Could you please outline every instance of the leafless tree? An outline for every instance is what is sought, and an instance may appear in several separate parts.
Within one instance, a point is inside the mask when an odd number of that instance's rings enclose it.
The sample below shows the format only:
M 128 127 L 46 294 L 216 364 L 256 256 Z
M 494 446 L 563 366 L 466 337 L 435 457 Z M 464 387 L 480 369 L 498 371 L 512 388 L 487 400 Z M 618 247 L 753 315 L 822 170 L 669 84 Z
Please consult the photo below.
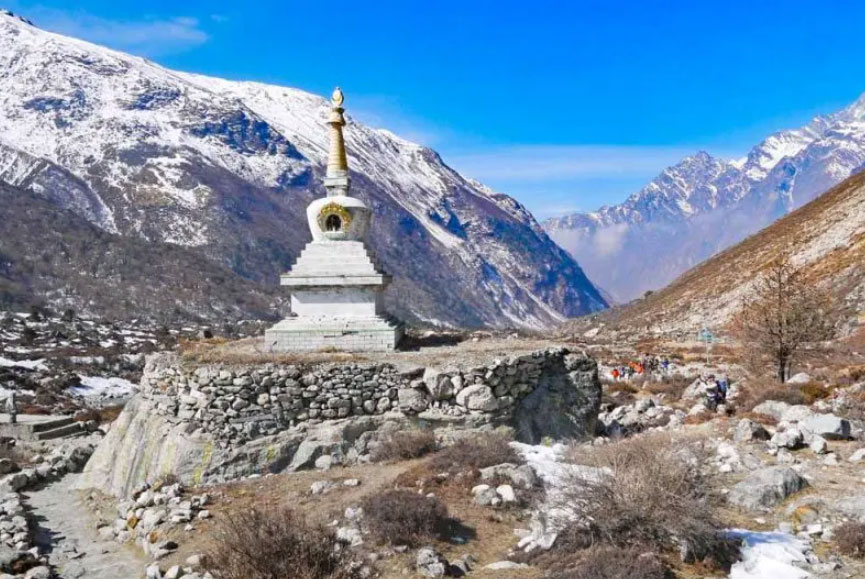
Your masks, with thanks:
M 753 292 L 744 299 L 742 309 L 733 321 L 734 330 L 746 348 L 751 348 L 753 353 L 770 358 L 775 366 L 777 379 L 783 383 L 789 378 L 792 365 L 806 344 L 822 342 L 829 339 L 834 335 L 838 314 L 831 292 L 808 281 L 802 270 L 792 265 L 787 255 L 782 255 L 771 262 L 763 275 L 757 280 Z

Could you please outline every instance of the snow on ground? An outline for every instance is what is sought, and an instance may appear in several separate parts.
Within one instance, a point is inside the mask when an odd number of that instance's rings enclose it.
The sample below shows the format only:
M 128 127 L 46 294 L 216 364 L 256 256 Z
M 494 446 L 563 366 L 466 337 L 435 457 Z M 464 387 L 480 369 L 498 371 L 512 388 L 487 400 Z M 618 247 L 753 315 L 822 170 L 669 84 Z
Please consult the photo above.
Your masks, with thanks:
M 804 579 L 812 575 L 793 564 L 807 562 L 805 554 L 809 549 L 808 542 L 787 533 L 779 532 L 759 532 L 740 529 L 732 529 L 730 534 L 741 539 L 744 544 L 742 551 L 742 560 L 734 565 L 728 578 L 733 579 Z
M 806 554 L 810 549 L 809 543 L 790 534 L 781 532 L 761 532 L 742 529 L 731 529 L 729 533 L 743 541 L 742 560 L 732 567 L 729 579 L 806 579 L 812 575 L 794 565 L 807 563 Z M 555 506 L 556 497 L 561 497 L 561 488 L 576 477 L 590 479 L 599 475 L 597 468 L 562 463 L 567 447 L 561 444 L 545 445 L 535 445 L 513 442 L 512 447 L 519 452 L 542 480 L 547 490 L 548 509 L 544 509 L 547 515 L 543 531 L 536 534 L 535 540 L 541 541 L 545 537 L 554 540 L 556 532 L 561 528 L 561 521 L 569 512 L 562 504 Z
M 16 361 L 1 357 L 0 358 L 0 367 L 15 367 L 33 370 L 48 370 L 44 363 L 44 359 L 32 360 L 20 360 Z
M 109 377 L 111 378 L 79 375 L 81 386 L 72 386 L 67 390 L 72 394 L 85 397 L 96 396 L 108 398 L 118 398 L 127 396 L 137 391 L 138 386 L 125 379 L 117 377 Z
M 5 400 L 10 394 L 14 392 L 15 396 L 25 395 L 28 396 L 35 396 L 35 392 L 32 390 L 13 390 L 1 387 L 0 388 L 0 400 Z M 5 410 L 5 408 L 2 409 Z

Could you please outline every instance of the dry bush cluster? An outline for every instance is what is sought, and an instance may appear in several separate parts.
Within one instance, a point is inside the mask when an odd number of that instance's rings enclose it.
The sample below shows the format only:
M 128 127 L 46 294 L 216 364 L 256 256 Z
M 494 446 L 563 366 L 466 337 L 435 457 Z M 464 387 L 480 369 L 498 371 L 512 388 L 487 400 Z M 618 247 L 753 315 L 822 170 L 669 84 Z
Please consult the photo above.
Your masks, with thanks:
M 701 468 L 707 452 L 699 440 L 674 439 L 664 434 L 630 439 L 586 451 L 574 457 L 579 464 L 593 468 L 591 475 L 577 473 L 561 494 L 561 506 L 574 522 L 568 532 L 571 546 L 605 545 L 622 548 L 638 546 L 650 551 L 663 552 L 684 548 L 688 562 L 701 562 L 726 569 L 738 558 L 739 546 L 724 534 L 716 509 L 716 481 Z
M 567 569 L 554 572 L 550 575 L 550 579 L 673 579 L 673 574 L 663 560 L 654 553 L 642 551 L 638 549 L 624 549 L 607 546 L 600 546 L 590 548 L 580 553 L 571 564 L 566 565 Z
M 214 542 L 205 559 L 212 575 L 217 579 L 282 579 L 289 577 L 296 579 L 357 579 L 361 576 L 357 565 L 339 550 L 334 535 L 323 527 L 310 524 L 300 515 L 289 509 L 253 509 L 227 516 L 217 526 L 214 533 Z
M 509 445 L 510 439 L 500 433 L 486 433 L 475 436 L 462 438 L 451 445 L 442 449 L 432 457 L 428 465 L 431 470 L 438 472 L 461 472 L 467 470 L 476 470 L 504 463 L 522 464 L 524 461 L 516 451 Z
M 865 558 L 865 524 L 858 522 L 848 522 L 839 526 L 834 532 L 835 542 L 840 552 L 845 555 L 858 558 Z
M 676 401 L 680 400 L 684 392 L 690 384 L 692 380 L 680 374 L 672 374 L 674 375 L 665 376 L 659 381 L 650 381 L 645 385 L 645 389 L 651 393 L 656 395 L 661 394 L 665 395 L 669 401 Z
M 449 521 L 447 507 L 437 499 L 406 490 L 394 489 L 366 497 L 362 504 L 364 515 L 364 523 L 375 538 L 384 543 L 415 546 L 434 538 L 445 530 Z
M 393 461 L 415 459 L 431 453 L 438 449 L 434 433 L 430 430 L 396 431 L 379 442 L 373 453 L 373 461 Z
M 750 385 L 742 391 L 737 400 L 738 406 L 745 411 L 751 411 L 761 403 L 769 400 L 785 402 L 792 405 L 799 405 L 808 403 L 806 397 L 798 385 L 771 383 L 769 385 L 761 387 Z

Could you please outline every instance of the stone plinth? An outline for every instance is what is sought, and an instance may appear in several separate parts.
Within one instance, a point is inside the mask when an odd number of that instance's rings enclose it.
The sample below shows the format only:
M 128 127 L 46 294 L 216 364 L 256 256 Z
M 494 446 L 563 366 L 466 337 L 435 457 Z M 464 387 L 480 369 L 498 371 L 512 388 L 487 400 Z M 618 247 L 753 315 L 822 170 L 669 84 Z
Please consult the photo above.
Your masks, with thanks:
M 139 391 L 115 422 L 86 467 L 81 487 L 95 487 L 111 494 L 125 495 L 142 484 L 172 473 L 186 484 L 216 483 L 251 475 L 311 468 L 319 457 L 329 456 L 335 464 L 350 464 L 367 459 L 382 437 L 396 430 L 432 429 L 442 442 L 493 428 L 511 428 L 518 440 L 538 444 L 543 438 L 578 439 L 593 436 L 602 393 L 595 361 L 557 347 L 502 356 L 501 350 L 473 353 L 461 348 L 444 348 L 441 354 L 429 355 L 423 351 L 362 357 L 348 354 L 278 355 L 259 363 L 203 363 L 166 353 L 149 355 Z
M 265 344 L 271 351 L 324 352 L 332 350 L 349 351 L 390 351 L 395 349 L 403 334 L 403 325 L 380 317 L 318 317 L 289 318 L 280 322 L 265 332 Z

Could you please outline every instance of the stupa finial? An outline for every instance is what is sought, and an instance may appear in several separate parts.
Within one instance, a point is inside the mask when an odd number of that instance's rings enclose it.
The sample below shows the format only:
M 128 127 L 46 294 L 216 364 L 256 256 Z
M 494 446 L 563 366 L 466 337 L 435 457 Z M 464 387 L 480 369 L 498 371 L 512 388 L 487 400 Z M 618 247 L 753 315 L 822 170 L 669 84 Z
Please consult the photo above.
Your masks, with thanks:
M 331 128 L 330 133 L 330 143 L 325 184 L 329 196 L 342 195 L 347 195 L 349 187 L 348 167 L 343 132 L 343 128 L 346 124 L 343 113 L 344 94 L 340 88 L 336 86 L 331 98 L 332 108 L 328 122 Z

